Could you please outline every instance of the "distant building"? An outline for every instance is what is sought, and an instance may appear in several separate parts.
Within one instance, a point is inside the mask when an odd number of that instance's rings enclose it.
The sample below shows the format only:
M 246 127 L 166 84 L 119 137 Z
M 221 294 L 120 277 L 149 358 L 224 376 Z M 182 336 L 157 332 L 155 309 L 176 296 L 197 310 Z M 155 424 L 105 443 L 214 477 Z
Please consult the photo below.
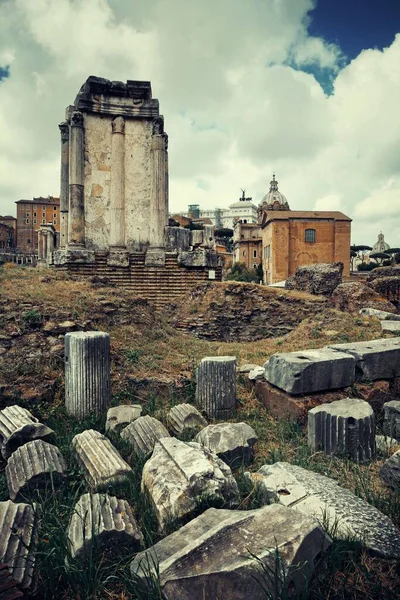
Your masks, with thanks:
M 47 198 L 39 197 L 32 200 L 22 200 L 16 201 L 17 207 L 17 248 L 19 252 L 26 254 L 37 254 L 38 242 L 38 231 L 40 226 L 51 223 L 58 233 L 60 230 L 60 198 L 48 196 Z
M 195 221 L 197 219 L 206 219 L 217 228 L 233 228 L 234 224 L 239 221 L 246 223 L 257 223 L 257 206 L 252 202 L 252 198 L 248 197 L 245 197 L 245 190 L 243 190 L 242 196 L 239 201 L 232 204 L 227 208 L 200 209 L 200 205 L 188 205 L 188 212 L 182 214 L 182 216 L 189 217 Z
M 16 218 L 11 216 L 0 216 L 0 250 L 14 250 L 16 245 Z
M 390 249 L 390 245 L 384 240 L 384 234 L 381 232 L 379 233 L 377 242 L 374 244 L 371 252 L 379 252 L 384 253 L 388 250 Z
M 233 249 L 234 263 L 244 263 L 248 269 L 257 268 L 262 261 L 262 231 L 260 225 L 256 223 L 243 223 L 239 221 L 235 225 L 233 238 L 234 244 Z

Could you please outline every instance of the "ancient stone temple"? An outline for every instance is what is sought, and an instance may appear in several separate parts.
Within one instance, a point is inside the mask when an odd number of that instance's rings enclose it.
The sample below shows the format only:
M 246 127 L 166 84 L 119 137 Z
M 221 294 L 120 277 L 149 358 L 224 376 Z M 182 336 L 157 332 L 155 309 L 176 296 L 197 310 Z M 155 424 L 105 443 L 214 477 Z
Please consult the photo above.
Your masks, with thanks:
M 101 274 L 139 294 L 152 298 L 160 303 L 167 292 L 170 299 L 179 295 L 189 287 L 205 279 L 221 279 L 221 267 L 216 253 L 212 227 L 193 234 L 188 230 L 178 227 L 168 227 L 168 137 L 164 130 L 164 120 L 159 111 L 159 102 L 152 97 L 151 82 L 139 81 L 116 82 L 90 76 L 80 90 L 73 105 L 67 108 L 65 121 L 60 124 L 61 140 L 60 245 L 52 254 L 50 261 L 56 266 L 83 274 Z

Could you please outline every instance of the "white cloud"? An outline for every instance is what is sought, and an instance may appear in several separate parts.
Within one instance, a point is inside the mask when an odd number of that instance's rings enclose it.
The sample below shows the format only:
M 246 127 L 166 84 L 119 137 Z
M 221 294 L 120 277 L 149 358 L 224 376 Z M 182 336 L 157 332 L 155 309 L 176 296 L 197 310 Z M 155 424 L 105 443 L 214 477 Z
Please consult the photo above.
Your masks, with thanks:
M 0 26 L 0 66 L 11 64 L 11 76 L 0 84 L 0 213 L 13 213 L 15 199 L 59 193 L 59 122 L 63 120 L 65 107 L 72 102 L 85 79 L 91 74 L 117 80 L 150 79 L 170 136 L 170 207 L 174 212 L 198 201 L 203 207 L 225 206 L 239 197 L 242 186 L 257 203 L 268 189 L 272 172 L 275 168 L 281 188 L 293 209 L 341 210 L 353 217 L 354 242 L 372 244 L 381 228 L 392 245 L 400 245 L 398 218 L 400 211 L 400 112 L 397 105 L 400 94 L 400 35 L 383 52 L 367 49 L 343 69 L 340 47 L 307 35 L 307 15 L 316 3 L 312 0 L 209 0 L 198 2 L 186 0 L 148 0 L 144 3 L 121 0 L 17 0 L 3 4 Z M 337 74 L 333 95 L 328 98 L 313 76 L 299 70 L 303 67 L 321 69 Z

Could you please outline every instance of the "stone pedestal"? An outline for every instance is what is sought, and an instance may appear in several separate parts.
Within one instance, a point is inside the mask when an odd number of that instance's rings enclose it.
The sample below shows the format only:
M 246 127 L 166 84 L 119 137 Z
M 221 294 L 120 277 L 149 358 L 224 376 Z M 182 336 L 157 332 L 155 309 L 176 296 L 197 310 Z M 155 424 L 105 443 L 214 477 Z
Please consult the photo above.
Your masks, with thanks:
M 372 407 L 363 400 L 356 398 L 348 398 L 319 406 L 310 410 L 308 414 L 308 443 L 312 451 L 316 452 L 322 449 L 325 454 L 340 455 L 346 456 L 357 462 L 363 462 L 373 459 L 376 453 L 375 440 L 375 419 Z
M 98 415 L 105 411 L 110 401 L 110 339 L 109 334 L 101 332 L 73 332 L 65 335 L 65 400 L 67 413 L 73 416 L 82 418 L 91 413 Z
M 223 356 L 221 357 L 206 357 L 202 359 L 196 373 L 196 400 L 198 408 L 203 411 L 211 418 L 224 419 L 230 418 L 233 414 L 236 404 L 236 357 Z

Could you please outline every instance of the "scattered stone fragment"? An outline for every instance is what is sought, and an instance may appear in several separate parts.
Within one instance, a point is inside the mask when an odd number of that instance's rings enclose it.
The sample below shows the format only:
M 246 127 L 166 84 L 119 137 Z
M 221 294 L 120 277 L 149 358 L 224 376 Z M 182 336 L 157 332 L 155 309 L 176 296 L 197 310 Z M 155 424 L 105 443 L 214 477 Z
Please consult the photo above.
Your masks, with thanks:
M 219 599 L 234 600 L 261 600 L 270 597 L 265 588 L 275 597 L 279 585 L 279 597 L 286 597 L 285 586 L 294 586 L 299 593 L 312 575 L 317 556 L 331 544 L 330 539 L 316 521 L 283 506 L 273 505 L 250 511 L 227 510 L 211 508 L 147 550 L 137 555 L 131 564 L 131 575 L 147 589 L 149 576 L 158 574 L 164 600 L 215 600 Z M 280 555 L 285 572 L 281 582 L 276 582 L 273 590 L 273 579 L 265 576 L 266 571 L 275 572 L 276 550 Z M 265 570 L 263 575 L 260 561 Z
M 366 380 L 389 379 L 400 376 L 400 339 L 396 338 L 380 339 L 364 342 L 358 342 L 330 345 L 329 348 L 352 355 L 356 360 L 356 379 L 364 381 Z
M 335 480 L 300 467 L 283 462 L 278 462 L 272 465 L 265 465 L 256 473 L 245 474 L 258 486 L 260 496 L 264 497 L 265 502 L 278 502 L 286 506 L 290 506 L 308 516 L 312 516 L 321 522 L 328 531 L 335 531 L 335 535 L 343 539 L 354 538 L 358 540 L 368 549 L 386 558 L 400 558 L 400 532 L 389 518 L 374 507 L 355 495 L 349 490 L 340 486 Z
M 400 315 L 396 315 L 386 311 L 372 308 L 363 308 L 359 311 L 361 315 L 366 316 L 373 316 L 379 319 L 379 320 L 400 321 Z
M 325 348 L 286 353 L 273 354 L 265 365 L 265 377 L 268 382 L 285 391 L 294 395 L 341 388 L 351 385 L 354 381 L 355 361 L 348 355 Z
M 181 435 L 187 431 L 194 431 L 207 426 L 207 422 L 198 410 L 194 406 L 184 403 L 173 406 L 167 415 L 167 425 L 174 435 Z
M 71 557 L 84 556 L 93 545 L 120 546 L 130 547 L 134 551 L 139 550 L 142 540 L 142 536 L 132 512 L 131 508 L 126 500 L 121 499 L 105 494 L 93 494 L 87 493 L 82 495 L 76 505 L 68 527 L 68 539 Z
M 6 460 L 19 446 L 29 441 L 36 439 L 48 439 L 55 431 L 44 425 L 27 410 L 16 405 L 6 407 L 6 408 L 0 411 L 0 437 L 1 453 Z
M 64 460 L 58 448 L 42 440 L 33 440 L 20 447 L 11 455 L 6 466 L 5 473 L 10 496 L 13 501 L 17 498 L 22 499 L 35 490 L 40 490 L 44 492 L 53 492 L 62 483 L 65 478 L 64 472 L 66 467 Z
M 254 445 L 258 438 L 253 428 L 243 422 L 241 423 L 224 423 L 209 425 L 204 429 L 195 437 L 194 441 L 200 444 L 216 455 L 233 469 L 250 464 L 253 458 L 254 452 Z
M 380 478 L 390 487 L 396 490 L 400 490 L 400 450 L 391 455 L 382 466 L 379 472 Z
M 254 381 L 258 379 L 264 379 L 265 371 L 264 367 L 257 366 L 249 372 L 248 377 L 249 381 Z
M 377 435 L 375 438 L 376 449 L 379 454 L 386 456 L 393 454 L 400 444 L 400 442 L 394 438 L 389 437 L 385 436 Z
M 255 364 L 245 364 L 238 367 L 238 373 L 243 374 L 247 374 L 251 371 L 257 368 L 259 368 L 259 366 Z
M 199 366 L 196 371 L 196 402 L 200 410 L 205 412 L 209 418 L 227 419 L 232 416 L 236 405 L 236 357 L 226 356 L 218 357 L 206 357 L 202 359 Z
M 137 404 L 132 405 L 122 405 L 114 407 L 108 409 L 106 423 L 105 428 L 106 432 L 109 431 L 113 431 L 118 429 L 122 426 L 126 426 L 140 417 L 142 410 L 142 406 Z
M 4 563 L 0 565 L 0 600 L 16 600 L 23 597 L 23 592 L 19 589 L 18 584 L 12 577 L 8 569 L 7 565 Z
M 393 400 L 385 403 L 383 407 L 384 411 L 384 415 L 383 430 L 385 434 L 394 438 L 400 441 L 400 400 Z
M 322 449 L 325 454 L 332 455 L 337 454 L 348 457 L 357 462 L 365 462 L 375 457 L 375 437 L 376 429 L 374 412 L 371 406 L 362 399 L 354 398 L 347 398 L 327 404 L 323 404 L 310 410 L 308 414 L 308 444 L 314 453 Z
M 388 332 L 396 334 L 400 334 L 400 321 L 392 320 L 393 321 L 386 320 L 385 321 L 381 321 L 381 328 L 383 332 Z
M 237 484 L 229 467 L 215 455 L 205 448 L 194 442 L 186 443 L 171 437 L 159 439 L 151 457 L 144 466 L 142 477 L 142 490 L 148 492 L 154 506 L 160 529 L 163 530 L 169 520 L 187 517 L 197 508 L 200 502 L 212 506 L 222 506 L 233 507 L 237 505 L 239 496 Z
M 16 503 L 10 501 L 0 502 L 0 562 L 7 564 L 9 572 L 14 580 L 21 585 L 22 590 L 31 586 L 35 560 L 32 550 L 32 546 L 35 540 L 36 534 L 36 528 L 35 507 L 24 503 Z
M 109 439 L 96 430 L 87 430 L 73 437 L 72 443 L 77 459 L 91 490 L 97 491 L 110 485 L 127 482 L 132 473 L 132 469 L 122 458 Z
M 81 418 L 93 413 L 100 416 L 110 403 L 110 337 L 108 333 L 93 331 L 89 332 L 77 332 L 65 334 L 65 404 L 68 415 Z
M 154 447 L 158 440 L 164 437 L 169 437 L 169 434 L 167 430 L 161 422 L 153 417 L 146 415 L 137 419 L 121 431 L 121 438 L 130 443 L 133 447 L 134 453 L 139 457 L 146 457 L 153 452 Z

